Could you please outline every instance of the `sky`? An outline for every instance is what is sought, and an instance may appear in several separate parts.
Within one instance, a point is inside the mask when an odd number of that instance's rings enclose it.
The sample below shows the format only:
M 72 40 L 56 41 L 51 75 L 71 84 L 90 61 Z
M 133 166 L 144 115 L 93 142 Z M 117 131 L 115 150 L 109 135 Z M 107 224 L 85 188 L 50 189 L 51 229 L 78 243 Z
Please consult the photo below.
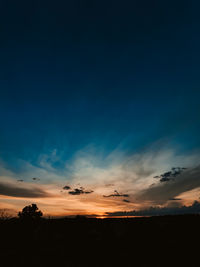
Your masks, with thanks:
M 196 1 L 149 1 L 145 0 L 137 1 L 77 1 L 17 1 L 9 0 L 0 2 L 0 187 L 0 208 L 15 214 L 26 205 L 36 203 L 46 216 L 61 216 L 78 214 L 97 215 L 102 216 L 118 212 L 147 210 L 153 207 L 175 209 L 192 205 L 200 197 L 200 169 L 199 165 L 200 147 L 199 133 L 200 129 L 200 80 L 199 76 L 200 66 L 200 21 L 199 12 L 200 4 Z

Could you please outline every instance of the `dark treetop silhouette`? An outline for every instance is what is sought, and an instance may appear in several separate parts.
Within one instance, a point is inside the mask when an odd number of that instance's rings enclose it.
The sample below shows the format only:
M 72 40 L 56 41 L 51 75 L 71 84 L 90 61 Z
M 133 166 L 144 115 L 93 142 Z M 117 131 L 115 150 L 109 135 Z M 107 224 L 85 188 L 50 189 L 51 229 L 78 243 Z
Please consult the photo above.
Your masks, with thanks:
M 18 213 L 18 215 L 20 218 L 24 218 L 29 219 L 27 218 L 33 219 L 37 219 L 42 217 L 43 215 L 43 214 L 40 210 L 39 211 L 37 206 L 36 204 L 32 204 L 32 205 L 25 206 L 22 210 L 22 211 Z

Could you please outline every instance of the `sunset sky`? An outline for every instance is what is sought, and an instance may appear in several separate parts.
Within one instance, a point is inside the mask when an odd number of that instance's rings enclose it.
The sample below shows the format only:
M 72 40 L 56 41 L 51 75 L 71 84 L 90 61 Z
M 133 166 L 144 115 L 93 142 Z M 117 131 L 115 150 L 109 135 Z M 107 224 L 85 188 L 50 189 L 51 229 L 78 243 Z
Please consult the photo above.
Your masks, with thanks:
M 200 21 L 198 1 L 117 1 L 19 1 L 9 0 L 1 2 L 0 13 L 0 184 L 0 209 L 15 214 L 26 205 L 36 203 L 46 216 L 60 216 L 82 214 L 103 216 L 110 213 L 146 209 L 153 207 L 176 207 L 189 206 L 200 197 L 200 73 Z

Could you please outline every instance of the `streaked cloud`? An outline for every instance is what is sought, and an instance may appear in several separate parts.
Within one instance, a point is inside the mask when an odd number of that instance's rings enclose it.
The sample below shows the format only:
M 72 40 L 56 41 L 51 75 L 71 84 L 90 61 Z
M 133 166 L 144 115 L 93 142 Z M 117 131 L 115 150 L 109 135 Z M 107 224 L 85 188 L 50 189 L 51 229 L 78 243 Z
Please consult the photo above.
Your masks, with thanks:
M 113 194 L 107 195 L 102 196 L 105 197 L 129 197 L 129 195 L 127 194 L 123 194 L 119 193 L 116 189 Z
M 40 188 L 38 187 L 31 187 L 29 188 L 21 186 L 18 186 L 14 184 L 2 182 L 0 182 L 0 195 L 15 197 L 30 198 L 41 198 L 50 196 L 49 194 Z

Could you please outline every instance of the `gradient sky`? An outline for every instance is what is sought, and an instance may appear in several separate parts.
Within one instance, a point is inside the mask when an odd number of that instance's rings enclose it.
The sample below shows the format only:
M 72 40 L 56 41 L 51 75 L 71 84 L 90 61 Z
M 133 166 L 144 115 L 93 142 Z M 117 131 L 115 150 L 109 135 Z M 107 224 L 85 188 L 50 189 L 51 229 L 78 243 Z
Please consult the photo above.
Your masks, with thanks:
M 200 30 L 199 4 L 195 1 L 81 1 L 11 1 L 1 1 L 0 8 L 0 167 L 0 208 L 6 208 L 15 211 L 28 204 L 35 203 L 47 214 L 57 215 L 70 214 L 103 214 L 107 212 L 130 210 L 156 205 L 175 205 L 190 204 L 199 197 L 200 177 L 199 173 L 200 125 L 200 63 Z M 178 182 L 162 183 L 153 177 L 169 171 L 173 167 L 187 167 L 186 173 L 180 174 Z M 82 195 L 69 194 L 69 190 L 61 190 L 67 184 L 73 189 L 84 187 Z M 128 198 L 121 196 L 103 197 L 116 194 L 129 194 Z M 181 200 L 179 204 L 171 199 L 179 196 Z M 88 190 L 95 191 L 87 194 Z M 174 194 L 165 194 L 166 191 Z M 153 191 L 151 186 L 155 183 Z

